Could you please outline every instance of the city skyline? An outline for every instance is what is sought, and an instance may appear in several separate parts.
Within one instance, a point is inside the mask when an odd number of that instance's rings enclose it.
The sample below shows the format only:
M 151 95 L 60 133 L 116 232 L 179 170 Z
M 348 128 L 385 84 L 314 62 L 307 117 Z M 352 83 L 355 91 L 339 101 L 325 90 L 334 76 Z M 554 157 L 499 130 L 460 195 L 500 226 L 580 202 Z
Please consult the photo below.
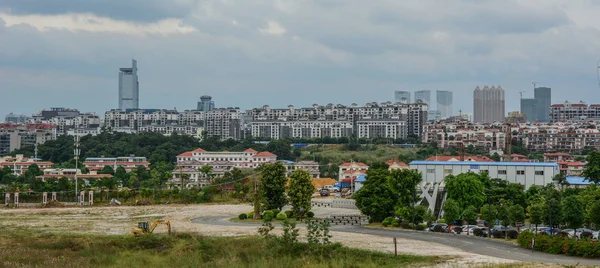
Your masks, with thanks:
M 57 0 L 51 5 L 25 3 L 21 1 L 0 1 L 0 38 L 3 56 L 0 62 L 0 77 L 3 82 L 0 114 L 31 114 L 45 107 L 69 107 L 100 114 L 109 109 L 118 108 L 115 71 L 133 58 L 143 62 L 143 89 L 140 93 L 140 108 L 162 108 L 195 109 L 196 99 L 205 94 L 219 100 L 218 106 L 259 107 L 266 104 L 308 106 L 318 100 L 322 103 L 352 103 L 367 99 L 380 102 L 387 100 L 394 89 L 442 89 L 454 92 L 454 111 L 472 112 L 471 91 L 474 86 L 490 83 L 503 85 L 506 91 L 506 111 L 519 110 L 519 91 L 531 90 L 531 80 L 553 88 L 553 102 L 578 101 L 589 95 L 585 100 L 590 103 L 600 102 L 596 77 L 596 62 L 600 57 L 590 45 L 600 41 L 600 25 L 589 14 L 600 12 L 600 5 L 585 0 L 566 6 L 555 1 L 544 1 L 534 5 L 523 2 L 482 3 L 454 0 L 448 5 L 452 12 L 438 8 L 437 1 L 388 2 L 377 5 L 355 2 L 343 2 L 327 5 L 313 1 L 294 3 L 285 0 L 234 3 L 183 1 L 174 3 L 105 1 L 101 4 L 78 4 Z M 308 14 L 317 14 L 312 21 L 302 20 Z M 426 9 L 433 16 L 415 16 Z M 335 8 L 345 11 L 328 17 Z M 349 16 L 358 12 L 366 16 Z M 499 9 L 507 14 L 498 16 Z M 255 10 L 251 15 L 244 11 Z M 124 7 L 131 11 L 124 14 Z
M 137 70 L 137 61 L 134 59 L 132 59 L 132 67 L 123 68 L 119 68 L 119 81 L 118 85 L 119 109 L 123 110 L 132 109 L 139 109 L 139 84 Z

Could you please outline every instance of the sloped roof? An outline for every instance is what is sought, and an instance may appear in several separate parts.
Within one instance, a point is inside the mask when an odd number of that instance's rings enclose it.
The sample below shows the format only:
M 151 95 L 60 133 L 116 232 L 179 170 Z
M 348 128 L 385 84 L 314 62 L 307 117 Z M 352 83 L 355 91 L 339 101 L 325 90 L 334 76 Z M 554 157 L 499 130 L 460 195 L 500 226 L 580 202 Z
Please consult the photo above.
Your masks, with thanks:
M 269 152 L 260 152 L 253 156 L 254 157 L 275 157 L 278 156 L 274 154 Z
M 185 152 L 179 155 L 177 156 L 180 157 L 188 157 L 192 156 L 192 152 Z
M 428 158 L 424 161 L 442 161 L 440 162 L 447 161 L 460 161 L 460 156 L 433 156 Z M 486 156 L 466 156 L 464 157 L 465 161 L 486 162 L 493 162 L 495 161 Z
M 242 152 L 253 153 L 257 153 L 257 151 L 251 148 L 249 148 L 244 151 Z
M 193 152 L 208 152 L 206 151 L 205 150 L 201 148 L 198 148 L 192 151 Z
M 407 167 L 408 166 L 407 164 L 403 162 L 398 160 L 399 159 L 392 159 L 394 160 L 390 160 L 385 163 L 389 166 L 393 166 L 391 165 L 395 164 L 399 166 L 403 166 Z
M 354 163 L 354 165 L 367 167 L 369 166 L 361 162 L 352 162 Z M 351 164 L 351 162 L 347 162 L 340 164 L 340 166 L 350 166 Z

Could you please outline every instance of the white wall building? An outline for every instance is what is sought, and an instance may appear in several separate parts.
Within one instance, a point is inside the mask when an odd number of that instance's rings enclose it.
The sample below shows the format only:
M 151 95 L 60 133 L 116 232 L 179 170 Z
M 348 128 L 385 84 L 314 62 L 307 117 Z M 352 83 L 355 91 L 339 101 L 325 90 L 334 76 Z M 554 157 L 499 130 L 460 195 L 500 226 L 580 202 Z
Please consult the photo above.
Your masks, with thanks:
M 406 121 L 390 120 L 362 120 L 356 122 L 357 134 L 357 138 L 372 138 L 379 137 L 397 139 L 403 139 L 407 137 L 407 126 Z

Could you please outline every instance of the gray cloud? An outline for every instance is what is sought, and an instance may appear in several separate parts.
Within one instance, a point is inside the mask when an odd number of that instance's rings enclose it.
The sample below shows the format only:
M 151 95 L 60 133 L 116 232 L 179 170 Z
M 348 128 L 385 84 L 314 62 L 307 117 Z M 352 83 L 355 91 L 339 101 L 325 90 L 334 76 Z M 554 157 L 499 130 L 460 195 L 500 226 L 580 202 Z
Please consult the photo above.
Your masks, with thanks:
M 566 9 L 556 0 L 506 1 L 431 0 L 411 1 L 383 0 L 368 4 L 362 1 L 225 1 L 91 1 L 31 1 L 0 1 L 0 10 L 11 15 L 61 15 L 67 13 L 89 13 L 119 21 L 135 22 L 138 26 L 173 18 L 197 30 L 186 33 L 132 35 L 112 30 L 92 32 L 84 30 L 72 31 L 67 27 L 42 31 L 27 24 L 6 26 L 0 13 L 0 76 L 6 98 L 0 99 L 0 116 L 9 112 L 32 113 L 42 108 L 62 105 L 100 113 L 117 105 L 117 70 L 137 58 L 140 70 L 141 105 L 153 108 L 193 108 L 195 99 L 204 94 L 213 95 L 218 105 L 248 108 L 268 104 L 272 106 L 307 105 L 317 102 L 344 103 L 391 100 L 393 90 L 447 89 L 455 92 L 455 108 L 470 112 L 472 89 L 479 84 L 501 84 L 507 90 L 508 110 L 518 109 L 518 91 L 530 88 L 532 79 L 554 88 L 554 101 L 561 101 L 577 94 L 588 96 L 597 90 L 595 65 L 600 56 L 596 50 L 600 43 L 599 24 L 591 20 L 582 25 L 578 14 L 599 8 L 587 0 L 577 0 L 581 9 Z M 286 31 L 279 35 L 261 33 L 269 21 L 277 22 Z M 36 96 L 31 102 L 19 103 L 14 99 L 29 99 Z M 99 27 L 107 21 L 97 21 Z

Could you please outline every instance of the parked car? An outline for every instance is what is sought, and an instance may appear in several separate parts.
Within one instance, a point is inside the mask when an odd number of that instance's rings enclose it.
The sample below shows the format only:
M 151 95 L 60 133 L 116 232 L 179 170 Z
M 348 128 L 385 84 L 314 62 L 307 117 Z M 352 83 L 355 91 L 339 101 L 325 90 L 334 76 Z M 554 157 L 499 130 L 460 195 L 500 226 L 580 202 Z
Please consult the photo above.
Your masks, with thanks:
M 328 190 L 330 192 L 338 192 L 340 191 L 339 187 L 337 187 L 333 185 L 326 185 L 321 188 L 317 189 L 318 192 L 319 190 L 319 192 L 324 189 Z
M 596 240 L 600 239 L 600 231 L 595 231 L 593 232 L 592 233 L 592 239 L 596 239 Z
M 447 229 L 448 225 L 445 223 L 434 223 L 430 225 L 425 231 L 430 232 L 434 232 L 434 230 L 435 226 L 440 225 L 442 227 L 442 231 L 443 230 Z
M 330 194 L 329 190 L 325 189 L 321 189 L 319 192 L 321 196 L 329 196 Z

